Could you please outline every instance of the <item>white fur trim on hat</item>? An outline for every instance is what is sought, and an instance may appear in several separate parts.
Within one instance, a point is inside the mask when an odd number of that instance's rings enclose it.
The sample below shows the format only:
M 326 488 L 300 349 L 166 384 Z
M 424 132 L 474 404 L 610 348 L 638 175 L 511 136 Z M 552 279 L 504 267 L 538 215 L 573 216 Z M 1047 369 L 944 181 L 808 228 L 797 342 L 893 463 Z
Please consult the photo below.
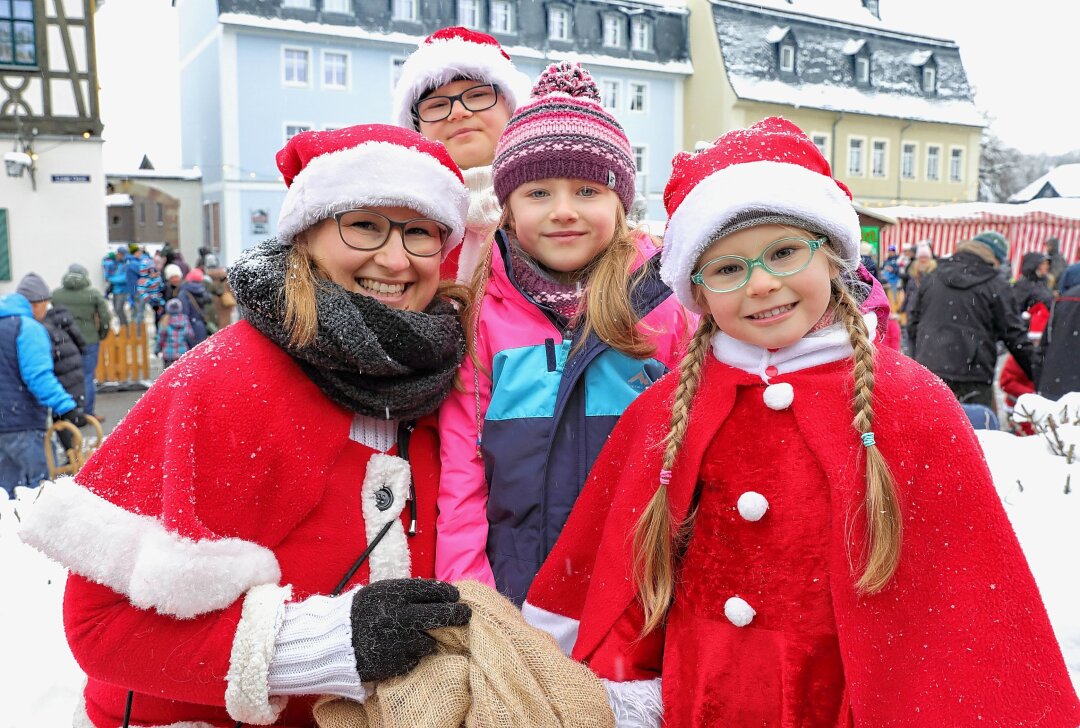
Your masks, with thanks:
M 516 69 L 497 46 L 472 42 L 459 38 L 447 38 L 423 44 L 406 59 L 394 92 L 391 119 L 398 126 L 416 130 L 412 114 L 412 106 L 423 93 L 460 77 L 497 85 L 512 113 L 529 98 L 532 83 L 527 75 Z
M 298 233 L 342 210 L 358 207 L 394 206 L 407 207 L 449 226 L 453 231 L 442 252 L 444 257 L 463 240 L 469 204 L 469 192 L 456 174 L 434 157 L 419 150 L 388 142 L 372 142 L 316 156 L 295 176 L 282 204 L 277 235 L 279 244 L 288 245 Z
M 32 508 L 26 509 L 19 533 L 20 539 L 78 574 L 128 597 L 134 606 L 185 619 L 229 606 L 252 587 L 261 584 L 277 584 L 281 572 L 273 551 L 258 544 L 236 538 L 192 540 L 167 529 L 159 519 L 127 511 L 77 484 L 72 478 L 43 483 Z
M 790 215 L 813 223 L 841 247 L 842 255 L 852 270 L 858 267 L 861 232 L 857 214 L 850 200 L 831 178 L 798 165 L 771 161 L 757 161 L 729 166 L 709 175 L 690 191 L 671 216 L 665 232 L 661 258 L 661 277 L 687 309 L 699 314 L 704 313 L 693 298 L 690 277 L 701 253 L 711 244 L 713 236 L 738 214 L 750 210 Z

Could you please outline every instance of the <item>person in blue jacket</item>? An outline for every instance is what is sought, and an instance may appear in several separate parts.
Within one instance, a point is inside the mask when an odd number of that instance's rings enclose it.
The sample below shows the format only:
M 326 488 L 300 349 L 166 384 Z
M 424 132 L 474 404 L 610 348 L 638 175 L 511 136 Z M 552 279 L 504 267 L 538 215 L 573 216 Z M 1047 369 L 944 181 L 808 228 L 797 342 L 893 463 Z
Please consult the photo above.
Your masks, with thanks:
M 83 411 L 61 385 L 54 372 L 51 340 L 45 328 L 35 317 L 35 307 L 47 308 L 51 293 L 45 281 L 35 273 L 28 273 L 20 282 L 15 292 L 0 298 L 0 485 L 13 499 L 15 486 L 36 487 L 47 475 L 44 447 L 46 423 L 49 408 L 56 415 L 77 425 L 85 423 Z
M 125 306 L 130 296 L 127 267 L 128 251 L 126 246 L 119 246 L 116 251 L 106 256 L 102 263 L 104 276 L 108 284 L 108 295 L 111 300 L 118 321 L 121 327 L 127 326 L 127 318 Z

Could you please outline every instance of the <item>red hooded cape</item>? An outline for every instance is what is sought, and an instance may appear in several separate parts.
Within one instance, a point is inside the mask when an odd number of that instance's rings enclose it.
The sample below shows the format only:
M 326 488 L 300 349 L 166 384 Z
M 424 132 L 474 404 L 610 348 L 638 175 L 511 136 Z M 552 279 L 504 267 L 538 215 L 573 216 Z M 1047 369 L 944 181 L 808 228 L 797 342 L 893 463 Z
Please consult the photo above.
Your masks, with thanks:
M 898 571 L 883 591 L 867 597 L 856 593 L 847 554 L 863 554 L 862 520 L 849 532 L 845 517 L 863 504 L 865 485 L 861 443 L 851 424 L 853 388 L 850 358 L 771 378 L 771 384 L 790 383 L 795 426 L 827 478 L 831 492 L 829 578 L 847 700 L 856 725 L 925 727 L 984 725 L 1075 728 L 1080 722 L 1080 707 L 1036 586 L 992 482 L 980 446 L 953 395 L 935 376 L 899 353 L 884 349 L 877 351 L 874 402 L 876 440 L 894 475 L 901 505 L 904 537 Z M 693 665 L 663 666 L 663 630 L 640 641 L 641 613 L 632 576 L 632 536 L 637 520 L 656 489 L 676 381 L 675 372 L 656 383 L 631 405 L 610 437 L 560 538 L 531 588 L 528 604 L 579 623 L 573 656 L 590 664 L 601 677 L 616 681 L 648 680 L 664 674 L 664 696 L 669 696 L 669 681 L 698 669 Z M 674 522 L 685 517 L 706 451 L 743 388 L 766 389 L 761 379 L 709 357 L 691 413 L 688 430 L 668 490 Z M 719 699 L 753 701 L 762 697 L 744 694 Z

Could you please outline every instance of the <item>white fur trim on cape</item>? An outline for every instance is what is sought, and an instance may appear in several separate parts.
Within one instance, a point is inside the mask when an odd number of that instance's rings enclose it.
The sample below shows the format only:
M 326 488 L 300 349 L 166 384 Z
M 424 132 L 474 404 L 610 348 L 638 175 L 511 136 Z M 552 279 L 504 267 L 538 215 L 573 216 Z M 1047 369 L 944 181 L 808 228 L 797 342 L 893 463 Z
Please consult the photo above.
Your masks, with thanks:
M 406 60 L 394 92 L 391 118 L 397 126 L 417 130 L 412 118 L 412 106 L 423 93 L 458 78 L 474 79 L 479 82 L 495 84 L 506 99 L 511 113 L 528 100 L 532 83 L 527 75 L 515 68 L 512 62 L 503 56 L 501 50 L 495 46 L 470 42 L 459 38 L 449 38 L 421 44 Z
M 773 351 L 741 341 L 721 332 L 716 333 L 712 340 L 712 353 L 716 359 L 728 365 L 758 376 L 768 385 L 770 378 L 765 372 L 768 367 L 775 366 L 778 374 L 785 374 L 852 357 L 853 353 L 848 334 L 841 323 L 837 323 L 803 337 L 790 346 Z M 877 326 L 877 316 L 872 312 L 862 314 L 867 327 L 869 340 L 873 343 Z
M 661 277 L 686 308 L 699 314 L 704 313 L 693 299 L 690 277 L 701 253 L 711 244 L 713 236 L 738 214 L 752 210 L 791 215 L 814 223 L 841 247 L 844 258 L 853 271 L 860 264 L 861 227 L 851 201 L 832 179 L 795 164 L 765 161 L 732 165 L 712 174 L 697 184 L 671 216 L 665 232 L 661 258 Z
M 565 655 L 570 656 L 576 643 L 579 629 L 579 621 L 574 619 L 545 610 L 526 601 L 522 607 L 522 615 L 527 623 L 544 631 L 551 635 Z
M 662 722 L 663 708 L 661 689 L 661 677 L 648 680 L 618 682 L 602 679 L 608 694 L 608 699 L 616 720 L 616 728 L 659 728 Z
M 129 728 L 215 728 L 212 724 L 199 721 L 195 722 L 189 721 L 182 721 L 168 724 L 158 724 L 151 726 L 143 724 L 129 724 Z M 80 702 L 73 717 L 73 728 L 96 728 L 87 714 L 85 707 L 85 702 Z M 118 723 L 117 728 L 121 728 Z
M 268 584 L 252 588 L 245 597 L 231 648 L 229 669 L 226 677 L 225 706 L 230 716 L 237 721 L 258 725 L 266 725 L 275 722 L 289 699 L 285 696 L 269 696 L 268 675 L 277 637 L 281 624 L 284 603 L 291 598 L 291 586 L 280 587 Z
M 259 584 L 277 584 L 281 572 L 273 551 L 258 544 L 236 538 L 191 540 L 169 530 L 157 518 L 131 513 L 78 485 L 72 478 L 64 478 L 43 484 L 32 508 L 26 508 L 19 534 L 23 541 L 80 575 L 128 597 L 133 606 L 184 619 L 227 607 L 250 589 Z
M 370 582 L 396 578 L 409 578 L 411 574 L 411 560 L 405 531 L 400 516 L 410 496 L 410 467 L 408 462 L 401 458 L 384 454 L 374 454 L 368 462 L 362 489 L 362 508 L 368 545 L 372 542 L 387 523 L 391 524 L 389 530 L 369 556 Z M 380 510 L 378 492 L 385 489 L 392 499 L 387 509 Z
M 342 210 L 360 207 L 397 206 L 409 208 L 449 226 L 452 232 L 442 252 L 443 258 L 461 242 L 464 235 L 470 200 L 467 188 L 455 173 L 429 154 L 389 142 L 371 141 L 357 146 L 320 155 L 312 159 L 294 178 L 285 195 L 278 220 L 277 236 L 279 244 L 288 245 L 298 233 Z

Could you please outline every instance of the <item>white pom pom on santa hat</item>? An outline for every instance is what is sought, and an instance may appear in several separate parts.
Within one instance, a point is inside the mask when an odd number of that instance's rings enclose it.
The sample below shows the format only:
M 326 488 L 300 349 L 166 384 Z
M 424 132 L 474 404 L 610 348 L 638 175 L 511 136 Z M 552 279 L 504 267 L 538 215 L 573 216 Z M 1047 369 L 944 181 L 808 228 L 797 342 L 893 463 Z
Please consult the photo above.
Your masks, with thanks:
M 740 496 L 737 501 L 737 509 L 741 517 L 748 521 L 755 522 L 760 520 L 765 514 L 769 507 L 768 501 L 762 494 L 752 491 L 747 491 Z
M 710 245 L 715 235 L 736 218 L 750 212 L 794 218 L 825 234 L 840 247 L 845 262 L 854 270 L 860 263 L 861 230 L 848 187 L 833 178 L 830 166 L 812 141 L 794 123 L 779 117 L 769 117 L 745 129 L 730 131 L 696 154 L 681 152 L 674 157 L 672 174 L 663 194 L 669 218 L 661 254 L 661 277 L 685 307 L 697 313 L 704 313 L 693 298 L 690 277 L 701 254 Z
M 460 78 L 496 85 L 507 103 L 511 114 L 529 98 L 531 82 L 528 76 L 515 68 L 511 59 L 494 37 L 480 32 L 459 26 L 442 28 L 426 38 L 404 63 L 393 96 L 391 116 L 393 123 L 405 128 L 417 129 L 412 108 L 422 95 L 435 88 Z
M 731 597 L 725 602 L 724 609 L 725 615 L 732 624 L 738 627 L 744 627 L 751 623 L 756 614 L 756 612 L 746 601 L 739 597 Z
M 327 131 L 303 132 L 291 138 L 277 154 L 277 164 L 288 189 L 279 214 L 277 238 L 280 245 L 290 245 L 295 235 L 342 210 L 364 207 L 406 207 L 450 227 L 451 233 L 442 251 L 443 258 L 463 240 L 469 205 L 469 193 L 460 170 L 441 143 L 429 140 L 412 130 L 381 124 L 368 124 Z

